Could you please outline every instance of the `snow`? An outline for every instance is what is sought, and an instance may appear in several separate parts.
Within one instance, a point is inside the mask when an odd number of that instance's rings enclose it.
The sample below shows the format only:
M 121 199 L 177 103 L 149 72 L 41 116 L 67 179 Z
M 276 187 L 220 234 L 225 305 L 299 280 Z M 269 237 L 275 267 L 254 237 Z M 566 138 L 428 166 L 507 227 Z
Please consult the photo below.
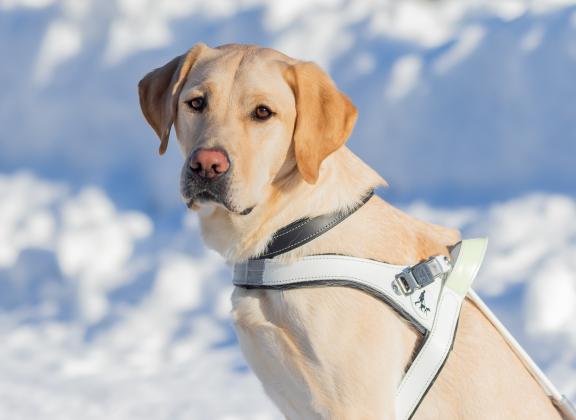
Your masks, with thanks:
M 55 220 L 47 207 L 64 193 L 64 189 L 60 186 L 53 185 L 48 183 L 40 183 L 28 174 L 21 174 L 14 177 L 0 176 L 0 218 L 2 222 L 0 226 L 0 267 L 5 268 L 12 266 L 16 261 L 18 256 L 23 249 L 30 247 L 47 247 L 54 231 Z
M 540 46 L 543 40 L 545 33 L 543 27 L 539 26 L 535 26 L 522 38 L 520 48 L 526 52 L 530 52 L 534 50 Z
M 436 60 L 434 64 L 434 69 L 437 73 L 441 74 L 445 73 L 464 59 L 471 54 L 481 41 L 484 36 L 485 31 L 480 25 L 473 25 L 472 26 L 465 28 L 459 36 L 457 41 L 453 47 L 447 52 Z
M 65 185 L 44 181 L 28 173 L 0 177 L 3 228 L 10 236 L 3 236 L 1 242 L 10 260 L 6 260 L 0 273 L 0 339 L 3 344 L 0 354 L 0 418 L 23 419 L 46 418 L 130 419 L 135 418 L 173 419 L 182 418 L 259 419 L 279 418 L 276 411 L 264 397 L 258 383 L 247 371 L 234 339 L 229 320 L 231 285 L 222 259 L 211 251 L 195 257 L 175 245 L 161 250 L 153 247 L 153 222 L 144 213 L 118 210 L 102 190 L 88 186 L 75 193 Z M 51 229 L 44 229 L 39 241 L 34 221 L 39 213 L 49 217 Z M 198 230 L 184 219 L 179 235 L 198 240 Z M 19 218 L 4 217 L 10 208 L 18 215 L 30 198 L 36 204 Z M 147 241 L 152 248 L 138 247 Z
M 20 8 L 44 8 L 54 3 L 57 0 L 0 0 L 0 9 L 9 10 Z
M 62 22 L 55 22 L 51 24 L 46 33 L 36 67 L 36 73 L 35 78 L 38 83 L 47 83 L 55 70 L 61 63 L 74 56 L 80 51 L 82 42 L 81 35 L 75 26 Z
M 393 65 L 391 72 L 391 79 L 386 90 L 386 95 L 392 99 L 400 99 L 408 94 L 416 85 L 419 79 L 422 66 L 422 63 L 419 57 L 414 55 L 406 55 L 397 60 Z
M 576 399 L 576 213 L 576 117 L 576 89 L 572 79 L 576 68 L 576 0 L 421 1 L 303 0 L 284 2 L 257 0 L 184 1 L 120 0 L 0 0 L 0 53 L 9 58 L 1 67 L 0 126 L 0 331 L 0 418 L 21 419 L 276 419 L 280 417 L 245 364 L 230 324 L 230 273 L 220 257 L 202 246 L 197 218 L 180 203 L 177 188 L 181 159 L 173 143 L 163 159 L 156 157 L 157 141 L 137 109 L 136 82 L 145 74 L 201 40 L 213 46 L 231 41 L 263 44 L 323 65 L 357 105 L 361 115 L 349 146 L 390 181 L 390 189 L 378 191 L 385 199 L 426 220 L 462 229 L 465 237 L 486 236 L 491 240 L 486 263 L 475 287 L 565 394 Z

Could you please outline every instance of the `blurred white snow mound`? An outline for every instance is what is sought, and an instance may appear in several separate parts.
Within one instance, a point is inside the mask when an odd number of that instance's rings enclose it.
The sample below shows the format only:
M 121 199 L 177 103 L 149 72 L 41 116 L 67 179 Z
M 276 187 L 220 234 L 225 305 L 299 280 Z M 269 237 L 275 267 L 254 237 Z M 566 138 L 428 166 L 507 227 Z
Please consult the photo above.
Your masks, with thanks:
M 150 219 L 142 213 L 128 212 L 118 212 L 102 190 L 94 188 L 87 188 L 73 196 L 61 185 L 42 181 L 25 172 L 9 177 L 0 175 L 0 219 L 2 223 L 0 229 L 0 267 L 9 267 L 15 264 L 21 252 L 28 248 L 42 249 L 53 253 L 64 278 L 80 280 L 76 282 L 83 318 L 94 322 L 104 317 L 107 311 L 105 295 L 107 291 L 120 285 L 128 278 L 129 261 L 133 254 L 135 241 L 151 235 L 152 227 Z
M 118 210 L 102 190 L 89 187 L 75 193 L 64 185 L 39 179 L 27 172 L 0 176 L 0 331 L 0 418 L 21 419 L 176 419 L 203 418 L 226 419 L 262 419 L 279 418 L 252 376 L 248 374 L 235 342 L 229 321 L 231 286 L 222 260 L 212 251 L 195 258 L 180 247 L 182 240 L 176 239 L 169 248 L 159 249 L 154 246 L 153 224 L 143 213 Z M 180 233 L 185 240 L 198 241 L 195 225 L 186 216 Z
M 432 2 L 417 0 L 387 0 L 376 2 L 369 0 L 342 1 L 338 0 L 303 0 L 284 2 L 265 0 L 231 0 L 209 1 L 173 0 L 160 2 L 152 0 L 115 0 L 105 8 L 96 0 L 75 1 L 65 0 L 0 0 L 0 10 L 55 8 L 54 18 L 47 30 L 38 55 L 36 70 L 36 80 L 43 83 L 48 81 L 58 66 L 79 53 L 83 45 L 99 33 L 105 33 L 106 46 L 103 50 L 103 62 L 115 64 L 135 53 L 145 50 L 164 47 L 174 40 L 172 25 L 179 20 L 196 15 L 212 21 L 260 8 L 263 12 L 263 26 L 276 37 L 275 47 L 293 56 L 315 60 L 325 66 L 342 51 L 347 49 L 354 43 L 354 32 L 347 29 L 361 21 L 372 37 L 379 36 L 419 44 L 425 47 L 434 47 L 446 42 L 462 29 L 462 24 L 470 14 L 494 16 L 504 20 L 512 20 L 524 14 L 536 14 L 548 12 L 575 4 L 575 0 L 516 0 L 479 2 L 475 0 L 458 1 L 448 0 Z M 322 32 L 317 32 L 320 25 Z
M 229 319 L 231 286 L 228 271 L 220 257 L 210 251 L 195 256 L 184 244 L 200 241 L 195 215 L 183 215 L 181 226 L 170 241 L 164 242 L 149 218 L 141 213 L 118 210 L 104 192 L 90 187 L 73 193 L 68 186 L 43 180 L 26 173 L 0 176 L 1 255 L 0 290 L 0 418 L 23 419 L 77 419 L 175 419 L 184 418 L 243 419 L 271 419 L 280 418 L 245 365 L 232 332 Z M 576 390 L 576 328 L 572 320 L 576 315 L 576 200 L 562 195 L 534 194 L 485 207 L 443 209 L 416 202 L 406 210 L 426 220 L 463 229 L 464 237 L 489 236 L 489 255 L 475 286 L 484 296 L 496 298 L 521 288 L 524 298 L 513 300 L 509 314 L 504 314 L 515 335 L 528 344 L 564 392 L 574 397 Z M 540 345 L 551 340 L 562 346 Z
M 62 186 L 41 181 L 28 174 L 23 173 L 15 176 L 0 175 L 0 182 L 0 239 L 0 267 L 10 267 L 15 263 L 22 249 L 33 247 L 47 248 L 53 246 L 56 227 L 56 220 L 51 208 L 54 202 L 59 200 L 65 195 L 65 190 Z
M 412 204 L 407 210 L 426 220 L 460 229 L 464 232 L 464 237 L 484 236 L 489 238 L 487 261 L 475 283 L 475 289 L 487 296 L 494 296 L 503 294 L 511 287 L 519 283 L 528 283 L 541 272 L 549 272 L 550 267 L 545 267 L 547 262 L 553 261 L 556 268 L 563 267 L 569 271 L 572 266 L 569 256 L 576 250 L 576 201 L 568 196 L 549 194 L 529 194 L 520 198 L 493 204 L 487 208 L 441 209 L 433 208 L 423 203 Z M 572 277 L 576 285 L 576 271 L 572 271 Z

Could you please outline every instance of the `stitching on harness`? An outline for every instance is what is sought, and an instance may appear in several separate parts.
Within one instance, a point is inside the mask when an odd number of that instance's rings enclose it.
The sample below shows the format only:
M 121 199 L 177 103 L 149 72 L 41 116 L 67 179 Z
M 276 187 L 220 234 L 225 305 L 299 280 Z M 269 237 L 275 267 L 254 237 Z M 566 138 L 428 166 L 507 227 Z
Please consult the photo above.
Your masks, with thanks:
M 352 276 L 334 275 L 329 274 L 325 275 L 317 276 L 293 277 L 287 279 L 272 281 L 268 281 L 267 284 L 274 285 L 289 284 L 295 282 L 301 281 L 310 282 L 306 280 L 321 280 L 340 279 L 344 280 L 349 279 L 355 280 L 361 282 L 362 279 Z M 243 284 L 254 285 L 261 285 L 262 283 L 255 281 L 247 280 L 247 278 Z M 366 281 L 366 283 L 371 284 L 377 286 L 377 284 Z
M 313 219 L 306 219 L 308 220 L 304 220 L 299 224 L 295 226 L 284 232 L 274 234 L 273 237 L 276 238 L 287 234 L 310 222 Z
M 298 245 L 303 242 L 305 242 L 309 239 L 323 232 L 327 229 L 338 223 L 340 223 L 343 219 L 338 218 L 340 219 L 335 220 L 328 224 L 323 226 L 323 227 L 311 234 L 297 242 L 291 244 L 285 247 L 280 249 L 275 252 L 280 252 L 294 247 Z
M 361 207 L 369 200 L 373 197 L 374 191 L 372 190 L 368 195 L 368 196 L 362 199 L 361 203 L 358 203 L 357 205 L 351 212 L 338 214 L 337 219 L 333 220 L 329 223 L 323 226 L 319 229 L 306 237 L 296 242 L 286 246 L 280 249 L 273 251 L 266 252 L 260 256 L 260 258 L 265 257 L 272 254 L 277 255 L 285 251 L 294 249 L 299 245 L 306 242 L 310 239 L 312 239 L 318 235 L 324 233 L 328 229 L 340 223 L 357 210 Z M 314 219 L 305 219 L 300 225 L 296 226 L 285 232 L 273 234 L 273 238 L 277 238 L 286 234 L 313 220 Z
M 362 264 L 366 264 L 380 266 L 387 266 L 395 269 L 397 268 L 401 270 L 407 267 L 411 267 L 408 265 L 397 265 L 379 262 L 378 261 L 366 260 L 368 259 L 363 260 L 355 259 L 354 263 Z M 303 258 L 304 261 L 319 260 L 325 260 L 342 259 L 342 256 L 338 255 L 330 256 L 332 255 L 322 255 L 320 256 L 308 256 Z M 286 264 L 279 261 L 270 260 L 265 263 L 270 264 L 277 265 L 281 266 Z

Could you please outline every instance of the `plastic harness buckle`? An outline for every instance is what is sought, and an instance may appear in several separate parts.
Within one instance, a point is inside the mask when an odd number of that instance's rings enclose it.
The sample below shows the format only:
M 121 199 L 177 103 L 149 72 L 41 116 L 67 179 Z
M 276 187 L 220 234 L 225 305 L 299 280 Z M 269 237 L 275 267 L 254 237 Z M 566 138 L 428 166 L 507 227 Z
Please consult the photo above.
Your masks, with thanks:
M 412 294 L 416 289 L 420 289 L 434 282 L 436 278 L 442 276 L 450 271 L 451 265 L 447 257 L 443 256 L 436 256 L 412 266 L 408 267 L 398 274 L 395 279 L 397 287 L 401 290 L 403 294 L 408 295 Z

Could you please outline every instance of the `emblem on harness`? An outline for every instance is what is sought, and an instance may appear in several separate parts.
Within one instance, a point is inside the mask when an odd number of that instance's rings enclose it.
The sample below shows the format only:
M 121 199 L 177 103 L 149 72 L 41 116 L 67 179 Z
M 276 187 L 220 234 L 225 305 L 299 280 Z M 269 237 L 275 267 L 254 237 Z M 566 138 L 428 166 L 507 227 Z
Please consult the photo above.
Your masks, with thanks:
M 426 295 L 426 290 L 422 290 L 417 300 L 413 301 L 413 303 L 423 317 L 423 318 L 427 318 L 427 317 L 431 310 L 429 306 L 426 303 L 425 297 Z

